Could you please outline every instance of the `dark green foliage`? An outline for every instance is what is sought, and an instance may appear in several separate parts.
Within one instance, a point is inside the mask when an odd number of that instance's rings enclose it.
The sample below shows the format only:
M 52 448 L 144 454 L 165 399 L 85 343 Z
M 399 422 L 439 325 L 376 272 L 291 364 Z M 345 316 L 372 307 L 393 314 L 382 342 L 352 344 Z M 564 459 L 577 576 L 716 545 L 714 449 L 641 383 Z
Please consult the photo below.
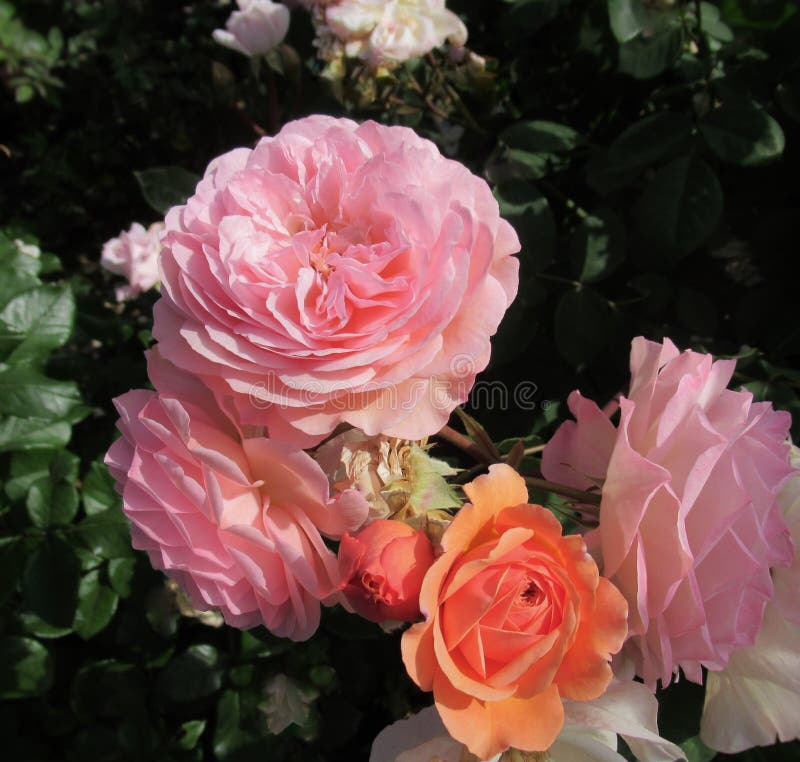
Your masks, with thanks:
M 213 43 L 211 36 L 230 10 L 215 1 L 0 0 L 0 580 L 0 724 L 6 760 L 309 760 L 364 760 L 379 729 L 428 701 L 404 675 L 398 637 L 340 610 L 326 611 L 319 634 L 303 645 L 280 640 L 259 629 L 243 633 L 193 617 L 143 555 L 132 550 L 125 517 L 102 458 L 114 435 L 113 396 L 147 384 L 142 352 L 148 344 L 154 293 L 116 306 L 112 278 L 97 267 L 102 243 L 135 221 L 148 225 L 185 198 L 210 159 L 304 114 L 322 112 L 410 125 L 492 182 L 495 196 L 522 240 L 520 293 L 495 338 L 493 361 L 484 379 L 533 391 L 526 404 L 471 409 L 505 455 L 521 437 L 528 448 L 542 443 L 566 414 L 566 396 L 574 387 L 602 402 L 625 388 L 629 339 L 639 334 L 740 359 L 735 382 L 797 415 L 800 343 L 794 267 L 800 233 L 796 172 L 800 116 L 800 14 L 791 0 L 652 1 L 628 0 L 450 0 L 469 26 L 471 49 L 487 58 L 485 70 L 454 67 L 441 52 L 402 67 L 378 84 L 357 80 L 337 88 L 321 81 L 306 16 L 295 11 L 288 41 L 298 51 L 255 72 L 246 59 Z M 698 762 L 710 758 L 696 739 L 703 690 L 684 681 L 666 691 L 660 727 Z M 797 743 L 738 755 L 741 760 L 790 760 L 799 756 Z

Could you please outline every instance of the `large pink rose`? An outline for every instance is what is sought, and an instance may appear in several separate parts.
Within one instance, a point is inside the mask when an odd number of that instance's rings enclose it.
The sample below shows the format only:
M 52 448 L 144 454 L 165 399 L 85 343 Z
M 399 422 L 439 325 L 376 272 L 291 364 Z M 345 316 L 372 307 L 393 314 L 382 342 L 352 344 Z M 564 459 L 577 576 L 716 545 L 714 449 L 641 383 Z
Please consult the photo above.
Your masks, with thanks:
M 335 593 L 338 583 L 337 558 L 324 544 L 321 533 L 334 538 L 358 528 L 367 515 L 367 504 L 353 489 L 331 501 L 324 472 L 307 454 L 260 436 L 242 439 L 238 430 L 215 404 L 210 394 L 191 378 L 177 378 L 172 392 L 132 391 L 114 400 L 121 417 L 118 426 L 122 434 L 105 457 L 123 497 L 123 508 L 130 521 L 134 548 L 146 550 L 154 567 L 162 569 L 185 589 L 197 609 L 219 608 L 229 624 L 243 628 L 263 624 L 277 635 L 299 640 L 309 638 L 319 625 L 320 602 Z M 155 354 L 150 357 L 150 374 L 157 382 L 178 372 Z
M 220 400 L 230 398 L 242 422 L 268 426 L 271 435 L 304 447 L 317 443 L 345 421 L 367 432 L 417 440 L 438 431 L 456 405 L 466 400 L 476 374 L 488 364 L 491 338 L 517 290 L 519 241 L 511 226 L 499 217 L 498 206 L 485 182 L 459 164 L 442 157 L 434 145 L 406 128 L 315 116 L 287 124 L 275 138 L 263 138 L 254 150 L 237 149 L 213 161 L 188 204 L 169 211 L 162 264 L 163 297 L 156 306 L 154 332 L 163 354 L 183 370 L 198 375 Z
M 587 490 L 602 484 L 600 525 L 587 539 L 600 553 L 604 572 L 626 596 L 630 607 L 630 639 L 626 648 L 647 684 L 668 683 L 679 667 L 696 683 L 702 680 L 701 666 L 722 670 L 734 648 L 753 643 L 761 625 L 765 606 L 774 594 L 770 568 L 790 564 L 794 555 L 791 538 L 775 497 L 790 472 L 787 436 L 791 420 L 788 413 L 775 411 L 769 403 L 754 403 L 750 392 L 727 389 L 736 361 L 713 361 L 711 356 L 690 351 L 680 353 L 667 338 L 663 345 L 636 338 L 632 346 L 630 392 L 620 400 L 620 420 L 617 428 L 596 405 L 573 392 L 568 403 L 578 422 L 564 422 L 544 451 L 543 472 L 547 478 Z

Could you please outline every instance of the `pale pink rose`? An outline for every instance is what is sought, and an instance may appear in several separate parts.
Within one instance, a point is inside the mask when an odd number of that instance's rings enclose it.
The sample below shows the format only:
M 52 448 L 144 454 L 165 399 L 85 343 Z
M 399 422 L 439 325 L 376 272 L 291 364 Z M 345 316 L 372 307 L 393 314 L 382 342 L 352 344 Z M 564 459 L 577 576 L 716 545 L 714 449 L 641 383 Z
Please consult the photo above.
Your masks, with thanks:
M 150 353 L 149 373 L 158 388 L 166 378 L 177 381 L 170 391 L 132 391 L 116 399 L 121 435 L 105 456 L 123 499 L 123 510 L 130 520 L 134 548 L 146 550 L 154 567 L 163 570 L 182 586 L 197 609 L 219 608 L 229 624 L 243 629 L 262 624 L 277 635 L 304 641 L 318 628 L 321 602 L 335 594 L 338 584 L 337 558 L 324 544 L 322 534 L 334 538 L 361 525 L 368 511 L 364 499 L 352 490 L 331 501 L 327 479 L 317 464 L 304 452 L 260 436 L 245 439 L 200 383 L 169 366 L 157 353 Z
M 640 762 L 669 762 L 686 759 L 681 749 L 658 735 L 656 698 L 642 684 L 630 681 L 612 683 L 603 695 L 591 702 L 564 701 L 564 725 L 556 740 L 542 757 L 547 762 L 623 762 L 626 758 L 617 753 L 618 736 L 624 739 Z M 450 737 L 434 707 L 430 707 L 410 717 L 394 723 L 379 733 L 372 746 L 369 762 L 480 762 L 463 744 Z M 498 753 L 487 762 L 498 762 L 504 756 Z M 531 715 L 530 722 L 536 722 L 535 716 Z
M 344 41 L 359 37 L 367 37 L 380 22 L 386 8 L 390 3 L 385 0 L 339 0 L 339 2 L 330 3 L 325 12 L 325 22 L 332 33 Z
M 198 375 L 220 400 L 230 398 L 243 423 L 268 426 L 270 435 L 303 447 L 317 444 L 344 421 L 371 434 L 418 440 L 439 430 L 456 406 L 467 398 L 477 373 L 488 365 L 491 338 L 517 290 L 519 240 L 510 225 L 499 217 L 498 206 L 486 183 L 458 163 L 442 157 L 435 145 L 406 128 L 315 116 L 287 124 L 275 138 L 263 138 L 253 150 L 239 148 L 213 161 L 187 204 L 169 211 L 162 260 L 162 298 L 155 307 L 154 333 L 163 354 L 183 371 Z
M 164 229 L 164 224 L 159 222 L 146 229 L 139 223 L 133 223 L 129 230 L 121 232 L 119 236 L 108 241 L 103 246 L 100 263 L 106 270 L 126 278 L 128 285 L 116 289 L 117 302 L 135 298 L 142 292 L 154 287 L 159 281 L 158 259 L 161 248 L 160 240 Z
M 239 10 L 233 12 L 226 23 L 226 28 L 212 31 L 214 40 L 220 44 L 250 57 L 263 56 L 279 45 L 286 36 L 290 20 L 290 11 L 285 5 L 267 0 L 237 0 Z
M 793 557 L 793 544 L 775 496 L 790 473 L 786 438 L 791 420 L 788 413 L 775 411 L 769 403 L 754 403 L 750 392 L 727 389 L 736 361 L 713 361 L 710 355 L 678 350 L 668 339 L 661 345 L 637 337 L 632 346 L 630 392 L 620 399 L 620 421 L 617 428 L 596 405 L 573 392 L 568 403 L 578 422 L 563 423 L 544 451 L 542 471 L 547 478 L 583 489 L 603 488 L 599 528 L 586 537 L 602 559 L 603 571 L 625 595 L 630 607 L 627 655 L 633 658 L 639 675 L 652 687 L 659 678 L 665 686 L 680 667 L 691 681 L 702 682 L 701 665 L 713 671 L 724 667 L 733 649 L 753 643 L 774 588 L 769 568 L 788 565 Z
M 707 673 L 706 692 L 700 731 L 701 738 L 709 747 L 728 754 L 735 754 L 755 746 L 765 746 L 800 738 L 800 593 L 800 469 L 800 449 L 792 447 L 793 475 L 779 495 L 778 500 L 795 544 L 795 557 L 790 568 L 773 570 L 775 596 L 767 605 L 762 626 L 753 645 L 734 650 L 723 671 Z
M 346 43 L 361 42 L 356 51 L 358 55 L 369 60 L 373 65 L 404 61 L 410 58 L 422 56 L 447 42 L 457 47 L 463 46 L 467 39 L 467 29 L 456 14 L 446 9 L 444 0 L 341 0 L 325 10 L 325 23 L 332 33 Z

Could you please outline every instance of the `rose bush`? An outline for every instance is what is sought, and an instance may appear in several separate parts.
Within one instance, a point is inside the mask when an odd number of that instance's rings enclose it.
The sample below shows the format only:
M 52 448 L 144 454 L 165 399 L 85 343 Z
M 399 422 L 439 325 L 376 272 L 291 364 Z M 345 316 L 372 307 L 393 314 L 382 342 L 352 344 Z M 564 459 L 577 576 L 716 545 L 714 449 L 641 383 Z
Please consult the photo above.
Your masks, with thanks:
M 410 676 L 424 690 L 432 690 L 437 710 L 450 734 L 483 760 L 510 747 L 528 751 L 544 751 L 554 742 L 564 723 L 563 698 L 585 701 L 599 697 L 613 678 L 608 660 L 622 645 L 626 632 L 627 607 L 621 594 L 599 572 L 580 536 L 562 536 L 559 521 L 543 507 L 529 504 L 525 481 L 507 465 L 494 465 L 487 476 L 481 476 L 464 488 L 469 499 L 442 537 L 443 552 L 424 578 L 419 605 L 426 619 L 402 635 L 403 659 Z
M 665 686 L 679 667 L 693 681 L 702 682 L 702 668 L 721 670 L 733 649 L 753 642 L 760 627 L 765 606 L 774 593 L 770 567 L 789 565 L 793 557 L 792 541 L 775 497 L 790 472 L 786 439 L 791 421 L 788 413 L 775 411 L 770 403 L 756 403 L 749 392 L 726 389 L 736 363 L 692 351 L 680 352 L 667 338 L 662 345 L 638 337 L 632 344 L 630 391 L 620 399 L 620 420 L 617 428 L 595 404 L 574 391 L 568 402 L 577 422 L 564 422 L 544 450 L 542 473 L 549 479 L 585 489 L 603 486 L 599 528 L 586 539 L 602 557 L 603 571 L 625 595 L 630 606 L 630 640 L 626 648 L 643 680 L 652 686 L 660 678 Z
M 153 332 L 163 353 L 183 371 L 198 375 L 220 400 L 230 398 L 242 422 L 268 426 L 270 435 L 305 447 L 319 442 L 344 421 L 366 431 L 417 440 L 435 432 L 446 422 L 453 408 L 466 399 L 476 374 L 488 364 L 492 336 L 517 290 L 519 241 L 511 226 L 499 217 L 498 206 L 485 182 L 457 163 L 443 158 L 434 145 L 407 129 L 317 116 L 287 124 L 275 138 L 263 138 L 254 150 L 236 149 L 211 163 L 194 196 L 168 214 L 162 261 L 163 296 L 155 308 Z
M 157 391 L 134 390 L 116 399 L 121 435 L 105 457 L 123 497 L 123 509 L 130 520 L 133 546 L 147 552 L 154 567 L 163 570 L 180 584 L 198 609 L 219 608 L 228 624 L 243 628 L 262 624 L 278 635 L 301 641 L 311 636 L 319 624 L 320 603 L 336 593 L 338 578 L 336 557 L 323 541 L 322 533 L 332 538 L 359 527 L 366 516 L 368 506 L 356 491 L 348 491 L 331 501 L 326 477 L 309 455 L 260 436 L 242 439 L 239 431 L 202 386 L 191 378 L 178 379 L 175 369 L 154 353 L 150 357 L 150 374 L 156 381 L 171 380 L 173 389 Z
M 129 230 L 121 232 L 119 236 L 108 241 L 103 246 L 100 263 L 108 271 L 124 277 L 128 281 L 128 285 L 116 288 L 116 299 L 120 301 L 136 298 L 141 292 L 149 290 L 159 282 L 158 258 L 161 248 L 161 237 L 164 230 L 164 224 L 159 222 L 151 225 L 146 229 L 140 223 L 133 223 Z

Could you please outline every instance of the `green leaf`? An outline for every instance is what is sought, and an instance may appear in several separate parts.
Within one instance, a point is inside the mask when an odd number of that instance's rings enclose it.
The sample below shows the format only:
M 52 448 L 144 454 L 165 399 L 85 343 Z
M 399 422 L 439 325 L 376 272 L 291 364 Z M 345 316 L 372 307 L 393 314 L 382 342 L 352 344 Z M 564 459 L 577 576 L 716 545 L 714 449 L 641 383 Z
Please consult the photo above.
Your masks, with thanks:
M 706 746 L 702 741 L 699 736 L 692 736 L 680 744 L 680 747 L 686 755 L 687 762 L 711 762 L 717 755 L 716 751 Z
M 624 261 L 626 246 L 626 234 L 624 225 L 612 210 L 605 209 L 582 220 L 571 240 L 571 262 L 573 271 L 580 282 L 589 283 L 599 280 L 609 275 Z
M 79 601 L 73 624 L 74 630 L 86 641 L 104 629 L 110 622 L 116 610 L 118 602 L 118 596 L 111 589 L 100 583 L 98 571 L 93 571 L 83 577 L 79 587 Z
M 131 545 L 129 524 L 121 510 L 117 508 L 110 508 L 104 511 L 88 516 L 79 523 L 76 528 L 77 540 L 96 556 L 107 559 L 122 558 L 129 558 L 134 554 Z
M 27 494 L 32 485 L 39 481 L 50 477 L 50 464 L 54 456 L 54 451 L 48 450 L 40 450 L 29 452 L 16 452 L 12 454 L 10 461 L 10 477 L 5 485 L 5 492 L 11 500 L 20 500 Z
M 785 143 L 784 133 L 779 124 L 764 110 L 752 101 L 739 101 L 731 103 L 725 103 L 719 108 L 710 112 L 699 123 L 700 132 L 711 149 L 720 159 L 743 166 L 759 166 L 778 159 L 783 154 Z
M 645 189 L 634 210 L 634 216 L 638 226 L 644 237 L 660 249 L 680 255 L 691 252 L 705 242 L 719 223 L 723 209 L 723 195 L 718 179 L 711 168 L 701 159 L 692 155 L 675 159 L 658 171 Z
M 577 370 L 582 370 L 601 354 L 609 339 L 613 329 L 613 318 L 607 301 L 594 291 L 585 288 L 563 292 L 556 309 L 554 319 L 554 328 L 556 344 L 560 354 Z
M 241 743 L 240 718 L 240 703 L 238 693 L 232 690 L 227 690 L 222 694 L 217 705 L 216 722 L 213 743 L 213 751 L 216 759 L 224 759 L 230 756 Z
M 649 26 L 653 25 L 656 12 L 646 7 L 641 0 L 608 0 L 608 6 L 609 18 L 612 31 L 618 42 L 624 43 L 633 39 Z
M 23 611 L 19 616 L 25 634 L 34 636 L 40 639 L 55 639 L 63 637 L 70 634 L 72 630 L 71 626 L 62 627 L 49 624 L 34 614 L 28 611 Z
M 709 2 L 701 2 L 700 6 L 702 31 L 709 38 L 709 44 L 712 45 L 714 41 L 721 43 L 733 42 L 734 37 L 733 33 L 729 26 L 722 21 L 719 8 Z
M 523 180 L 511 180 L 497 185 L 494 192 L 500 206 L 501 213 L 515 229 L 520 239 L 522 250 L 520 257 L 524 268 L 530 273 L 542 271 L 554 260 L 557 234 L 555 221 L 547 199 L 538 190 L 535 185 Z
M 71 625 L 77 604 L 80 567 L 78 559 L 70 545 L 53 535 L 41 543 L 28 560 L 24 573 L 22 589 L 24 603 L 31 611 L 47 623 L 56 627 L 66 627 Z
M 56 422 L 33 418 L 22 418 L 14 416 L 4 417 L 0 417 L 0 452 L 5 452 L 17 450 L 32 450 L 44 448 L 62 447 L 69 442 L 71 435 L 71 424 L 64 421 Z
M 78 388 L 74 382 L 58 381 L 48 378 L 35 369 L 25 366 L 0 366 L 0 414 L 17 418 L 31 418 L 49 420 L 68 420 L 73 422 L 79 420 L 85 413 Z
M 74 454 L 66 450 L 59 450 L 54 455 L 49 465 L 50 476 L 55 481 L 64 481 L 70 484 L 76 483 L 78 476 L 78 470 L 80 459 Z
M 206 720 L 193 720 L 181 724 L 181 735 L 178 740 L 178 744 L 180 748 L 186 751 L 190 751 L 195 748 L 206 727 Z
M 112 589 L 122 598 L 127 598 L 131 593 L 131 584 L 135 570 L 136 562 L 136 558 L 116 558 L 110 560 L 108 564 L 108 574 Z
M 625 129 L 606 150 L 597 154 L 590 161 L 588 169 L 590 184 L 599 189 L 612 189 L 626 184 L 638 175 L 640 171 L 670 155 L 689 139 L 692 133 L 692 122 L 686 115 L 670 112 L 659 112 L 643 118 Z
M 319 692 L 313 687 L 301 684 L 284 674 L 278 674 L 270 677 L 264 687 L 265 699 L 259 707 L 266 716 L 267 720 L 267 726 L 270 732 L 277 735 L 291 725 L 302 727 L 306 726 L 310 721 L 314 702 L 319 696 Z
M 0 312 L 0 354 L 10 354 L 7 362 L 18 362 L 45 357 L 51 350 L 61 346 L 68 340 L 73 328 L 75 312 L 74 299 L 71 290 L 68 286 L 45 285 L 23 293 L 11 299 Z
M 767 30 L 777 29 L 787 22 L 798 10 L 796 3 L 784 0 L 721 0 L 722 12 L 726 20 L 733 25 L 752 29 Z
M 121 499 L 114 487 L 114 480 L 107 467 L 101 461 L 96 461 L 91 464 L 83 482 L 81 494 L 84 510 L 88 516 L 100 513 L 110 508 L 119 508 L 121 504 Z
M 56 483 L 46 480 L 41 480 L 30 487 L 26 502 L 26 509 L 33 524 L 38 527 L 43 528 L 56 524 L 69 524 L 76 515 L 79 503 L 78 491 L 71 485 L 66 483 Z
M 504 130 L 500 136 L 500 140 L 511 148 L 523 150 L 532 153 L 554 153 L 567 152 L 575 148 L 579 144 L 581 139 L 580 134 L 573 129 L 565 125 L 547 121 L 534 120 L 532 121 L 521 121 Z
M 18 294 L 39 285 L 38 275 L 40 271 L 41 263 L 40 258 L 30 253 L 27 247 L 19 245 L 17 241 L 0 232 L 0 286 L 0 308 L 4 308 L 9 301 Z
M 580 135 L 573 129 L 561 124 L 543 121 L 521 121 L 504 130 L 500 136 L 501 144 L 506 147 L 503 156 L 508 165 L 504 172 L 500 171 L 495 179 L 503 181 L 509 177 L 517 177 L 525 179 L 537 179 L 562 168 L 567 160 L 560 155 L 570 151 L 580 143 Z
M 48 649 L 36 640 L 23 637 L 5 637 L 0 640 L 0 699 L 26 698 L 43 694 L 49 689 L 53 679 L 53 663 Z
M 2 537 L 0 541 L 0 607 L 16 589 L 24 565 L 25 555 L 25 545 L 21 537 Z
M 647 37 L 641 35 L 621 45 L 619 51 L 619 71 L 628 74 L 637 79 L 643 80 L 655 77 L 674 65 L 679 58 L 683 47 L 683 29 L 679 26 L 668 26 Z
M 135 177 L 139 185 L 145 200 L 159 214 L 164 215 L 173 206 L 184 204 L 190 196 L 194 194 L 197 185 L 201 178 L 191 172 L 176 166 L 165 166 L 134 172 Z
M 158 683 L 159 688 L 170 701 L 177 702 L 186 702 L 205 697 L 220 689 L 222 681 L 222 671 L 217 667 L 218 657 L 217 650 L 212 646 L 203 644 L 190 646 L 186 651 L 170 661 L 159 676 Z

